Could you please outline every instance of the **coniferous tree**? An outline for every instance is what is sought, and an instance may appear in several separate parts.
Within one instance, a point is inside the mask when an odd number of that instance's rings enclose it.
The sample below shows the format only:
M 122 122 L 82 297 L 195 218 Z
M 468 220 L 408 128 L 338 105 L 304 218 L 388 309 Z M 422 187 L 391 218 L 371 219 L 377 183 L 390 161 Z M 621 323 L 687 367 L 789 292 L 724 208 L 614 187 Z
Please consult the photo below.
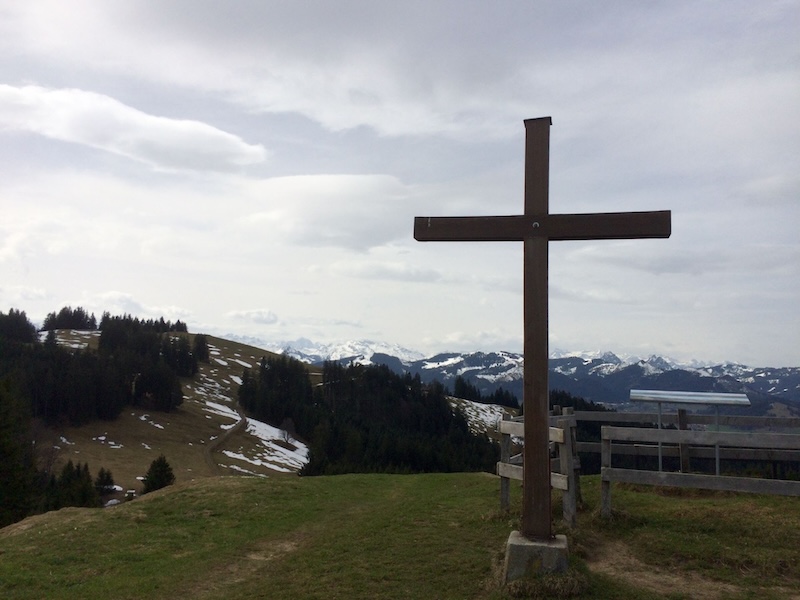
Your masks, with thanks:
M 501 386 L 489 397 L 488 401 L 490 404 L 494 404 L 511 408 L 518 408 L 520 404 L 516 396 L 510 392 L 505 390 Z
M 174 370 L 179 377 L 191 377 L 198 371 L 198 362 L 191 350 L 187 336 L 172 337 L 166 334 L 162 339 L 161 344 L 161 356 L 170 368 Z
M 36 328 L 28 319 L 25 312 L 12 308 L 7 315 L 0 311 L 0 339 L 4 339 L 11 342 L 28 343 L 32 343 L 37 341 L 37 335 Z
M 151 492 L 173 484 L 175 480 L 174 474 L 171 467 L 163 454 L 152 462 L 143 482 L 144 483 L 143 494 Z
M 79 491 L 78 500 L 78 506 L 89 507 L 100 506 L 100 500 L 88 467 L 88 463 L 84 463 L 80 470 L 78 477 L 79 484 L 77 485 Z
M 210 355 L 206 336 L 202 334 L 198 334 L 194 336 L 193 347 L 193 353 L 198 362 L 208 362 L 210 358 Z
M 50 499 L 48 509 L 56 509 L 69 506 L 84 507 L 96 507 L 100 505 L 99 496 L 92 480 L 87 463 L 75 465 L 70 459 L 63 467 L 55 489 L 55 499 Z
M 115 484 L 111 471 L 101 467 L 95 480 L 95 488 L 100 496 L 113 492 Z
M 69 306 L 65 306 L 57 313 L 50 313 L 46 316 L 41 330 L 65 329 L 88 330 L 94 330 L 97 328 L 95 314 L 90 315 L 81 306 L 74 309 Z
M 0 528 L 26 517 L 29 512 L 33 501 L 35 469 L 30 430 L 30 418 L 22 397 L 12 387 L 8 381 L 0 381 L 0 483 Z
M 483 402 L 484 400 L 478 388 L 459 375 L 454 382 L 454 396 L 460 398 L 477 402 Z
M 515 408 L 519 406 L 517 398 L 511 393 L 500 387 L 488 396 L 484 396 L 478 388 L 478 387 L 470 383 L 463 377 L 458 375 L 454 383 L 454 396 L 460 398 L 476 402 L 488 404 L 493 404 Z

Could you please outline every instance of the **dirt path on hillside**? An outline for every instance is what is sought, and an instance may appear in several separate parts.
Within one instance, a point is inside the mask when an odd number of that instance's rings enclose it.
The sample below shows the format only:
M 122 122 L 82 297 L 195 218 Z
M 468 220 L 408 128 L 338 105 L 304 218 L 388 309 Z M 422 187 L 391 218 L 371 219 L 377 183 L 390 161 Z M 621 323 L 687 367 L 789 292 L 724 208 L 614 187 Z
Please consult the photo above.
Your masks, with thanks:
M 211 475 L 221 475 L 220 467 L 213 457 L 213 453 L 225 442 L 234 435 L 244 430 L 246 426 L 247 420 L 240 410 L 235 409 L 240 418 L 239 421 L 210 443 L 205 446 L 204 451 L 204 457 Z
M 596 550 L 587 560 L 589 569 L 626 582 L 635 587 L 643 588 L 662 595 L 679 594 L 698 600 L 715 600 L 740 595 L 743 590 L 734 585 L 712 580 L 696 573 L 681 571 L 673 571 L 644 563 L 635 556 L 627 545 L 619 541 L 608 541 Z M 800 600 L 800 593 L 781 588 L 768 588 L 773 592 L 784 594 L 787 600 Z

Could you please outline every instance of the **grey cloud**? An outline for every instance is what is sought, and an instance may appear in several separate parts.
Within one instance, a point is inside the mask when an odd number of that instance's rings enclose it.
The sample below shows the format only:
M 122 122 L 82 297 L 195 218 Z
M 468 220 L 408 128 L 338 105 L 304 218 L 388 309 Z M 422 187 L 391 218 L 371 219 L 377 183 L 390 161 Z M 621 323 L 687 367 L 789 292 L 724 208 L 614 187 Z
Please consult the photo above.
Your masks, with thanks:
M 279 320 L 277 315 L 269 309 L 254 309 L 252 310 L 237 310 L 228 312 L 225 316 L 236 319 L 248 321 L 259 324 L 266 325 L 271 325 L 277 323 Z
M 248 193 L 258 200 L 263 209 L 240 218 L 242 227 L 258 231 L 292 245 L 315 247 L 338 247 L 358 251 L 363 251 L 409 237 L 413 220 L 413 191 L 393 177 L 382 175 L 315 175 L 274 178 L 253 183 Z
M 609 304 L 632 305 L 641 303 L 641 299 L 635 298 L 616 289 L 593 289 L 586 287 L 581 289 L 569 288 L 558 285 L 550 285 L 550 297 L 554 299 L 582 303 L 599 304 L 597 303 Z
M 682 123 L 696 99 L 691 92 L 727 78 L 757 90 L 762 76 L 780 70 L 781 41 L 797 20 L 797 11 L 791 4 L 776 2 L 714 4 L 676 3 L 653 5 L 616 2 L 597 4 L 562 2 L 550 5 L 540 3 L 424 2 L 395 4 L 354 2 L 321 3 L 241 2 L 234 9 L 212 2 L 140 2 L 124 6 L 99 2 L 84 5 L 80 19 L 55 20 L 63 16 L 56 3 L 47 10 L 19 7 L 9 12 L 14 25 L 5 32 L 32 53 L 64 54 L 64 61 L 103 70 L 126 64 L 142 78 L 221 94 L 256 111 L 301 113 L 335 131 L 367 125 L 386 135 L 444 134 L 463 138 L 475 135 L 509 137 L 521 117 L 549 113 L 552 106 L 590 118 L 594 113 L 581 110 L 587 99 L 621 123 L 641 124 L 646 115 L 637 107 L 643 99 L 664 108 L 668 132 Z M 575 127 L 586 130 L 594 125 L 588 119 L 576 119 Z M 774 52 L 753 52 L 754 44 L 775 46 Z M 720 67 L 735 59 L 744 73 Z M 98 38 L 103 44 L 105 60 L 97 61 Z M 685 102 L 674 104 L 676 92 Z M 774 35 L 756 37 L 765 30 Z
M 771 273 L 783 273 L 800 270 L 800 245 L 772 244 L 768 241 L 743 244 L 733 240 L 726 246 L 699 240 L 690 246 L 685 243 L 672 245 L 667 248 L 656 251 L 626 246 L 627 251 L 611 250 L 600 245 L 587 247 L 573 254 L 570 260 L 621 267 L 657 275 L 682 274 L 695 276 L 725 273 L 729 276 L 754 272 L 764 275 Z
M 171 119 L 149 115 L 101 94 L 73 89 L 54 90 L 36 86 L 14 87 L 0 83 L 0 124 L 3 128 L 27 131 L 60 140 L 87 145 L 144 162 L 161 169 L 178 169 L 224 171 L 262 162 L 266 159 L 266 150 L 260 145 L 249 145 L 238 137 L 197 121 Z
M 417 267 L 402 263 L 384 262 L 370 262 L 368 263 L 341 263 L 335 264 L 331 267 L 334 272 L 357 278 L 366 279 L 383 280 L 407 282 L 423 282 L 427 283 L 440 281 L 443 277 L 438 270 Z
M 182 307 L 171 305 L 154 305 L 144 304 L 131 293 L 114 290 L 92 294 L 85 294 L 81 299 L 64 302 L 65 305 L 82 306 L 91 312 L 95 312 L 99 314 L 103 311 L 107 311 L 114 315 L 127 314 L 141 318 L 158 318 L 163 317 L 168 320 L 180 319 L 185 321 L 192 318 L 193 312 Z
M 0 306 L 11 307 L 17 307 L 20 303 L 35 300 L 44 300 L 52 296 L 50 293 L 40 288 L 35 288 L 19 285 L 11 286 L 0 286 Z

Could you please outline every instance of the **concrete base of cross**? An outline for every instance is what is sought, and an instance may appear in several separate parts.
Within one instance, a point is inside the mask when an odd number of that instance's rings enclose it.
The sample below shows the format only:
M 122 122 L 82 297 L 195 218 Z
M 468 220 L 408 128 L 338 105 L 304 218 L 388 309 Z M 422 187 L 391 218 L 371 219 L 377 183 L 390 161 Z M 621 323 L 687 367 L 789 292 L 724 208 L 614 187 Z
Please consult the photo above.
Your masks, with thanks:
M 565 535 L 556 535 L 552 540 L 532 540 L 525 537 L 518 531 L 512 531 L 507 543 L 504 570 L 504 582 L 508 583 L 526 576 L 555 572 L 564 572 L 568 566 L 568 550 L 567 539 Z

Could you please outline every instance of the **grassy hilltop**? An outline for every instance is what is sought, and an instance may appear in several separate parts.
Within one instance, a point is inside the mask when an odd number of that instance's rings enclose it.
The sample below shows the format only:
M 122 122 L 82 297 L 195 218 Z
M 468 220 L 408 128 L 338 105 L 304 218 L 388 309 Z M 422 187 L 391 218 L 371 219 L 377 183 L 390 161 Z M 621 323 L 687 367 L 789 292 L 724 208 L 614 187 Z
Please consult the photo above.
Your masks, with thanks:
M 422 475 L 350 475 L 300 478 L 210 477 L 178 484 L 110 509 L 67 509 L 36 516 L 0 530 L 0 597 L 8 599 L 165 598 L 285 599 L 312 598 L 510 598 L 514 597 L 622 599 L 731 598 L 800 598 L 800 505 L 792 498 L 695 493 L 663 496 L 646 489 L 615 489 L 615 504 L 626 509 L 608 525 L 597 517 L 599 481 L 595 476 L 582 480 L 588 508 L 581 513 L 577 530 L 569 534 L 573 568 L 567 575 L 550 577 L 501 590 L 498 576 L 505 540 L 517 523 L 519 496 L 514 499 L 516 509 L 509 516 L 498 511 L 498 479 L 488 474 L 430 474 Z

